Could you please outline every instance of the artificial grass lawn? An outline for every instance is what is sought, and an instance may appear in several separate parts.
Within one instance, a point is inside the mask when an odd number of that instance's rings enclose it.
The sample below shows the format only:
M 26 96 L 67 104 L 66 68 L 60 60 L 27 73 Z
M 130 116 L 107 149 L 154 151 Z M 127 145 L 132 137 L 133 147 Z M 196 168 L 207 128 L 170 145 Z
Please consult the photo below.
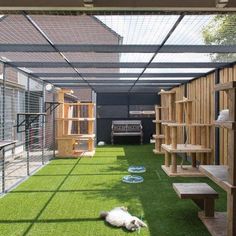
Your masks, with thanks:
M 175 236 L 204 236 L 209 234 L 197 216 L 199 210 L 191 200 L 180 200 L 172 188 L 172 182 L 208 182 L 220 195 L 215 207 L 219 211 L 226 211 L 226 194 L 207 178 L 169 178 L 162 170 L 163 157 L 152 153 L 152 145 L 133 146 L 109 146 L 96 149 L 96 154 L 93 158 L 65 159 L 54 160 L 7 195 L 0 199 L 0 235 L 6 236 L 25 235 L 59 236 L 63 235 L 74 236 L 120 236 L 129 234 L 147 236 L 163 236 L 168 235 Z M 148 225 L 148 229 L 143 229 L 139 232 L 130 233 L 124 230 L 111 227 L 98 218 L 99 212 L 103 210 L 108 210 L 114 207 L 123 205 L 128 207 L 130 212 L 135 215 L 143 218 Z M 141 174 L 145 180 L 140 184 L 123 184 L 120 179 L 127 174 L 128 165 L 145 165 L 147 173 Z

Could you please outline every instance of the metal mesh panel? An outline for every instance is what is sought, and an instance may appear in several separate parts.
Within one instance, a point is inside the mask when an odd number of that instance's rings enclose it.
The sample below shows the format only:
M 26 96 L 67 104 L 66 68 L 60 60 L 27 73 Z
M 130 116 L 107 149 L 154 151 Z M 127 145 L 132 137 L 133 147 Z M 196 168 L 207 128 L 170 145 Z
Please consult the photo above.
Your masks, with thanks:
M 44 90 L 44 102 L 46 102 L 46 104 L 44 105 L 47 110 L 47 114 L 44 120 L 45 122 L 43 132 L 44 132 L 43 137 L 44 137 L 43 141 L 44 149 L 44 161 L 46 162 L 50 160 L 54 156 L 55 138 L 54 129 L 55 129 L 54 125 L 55 125 L 53 121 L 54 121 L 55 115 L 55 110 L 51 110 L 54 108 L 52 106 L 50 109 L 50 105 L 53 101 L 54 103 L 54 93 L 51 91 Z
M 27 138 L 26 142 L 28 143 L 29 159 L 29 172 L 31 173 L 42 164 L 43 146 L 43 116 L 41 115 L 31 116 L 31 122 L 32 122 L 27 133 Z M 28 96 L 27 103 L 27 112 L 32 113 L 42 113 L 43 111 L 43 87 L 42 82 L 37 81 L 30 78 L 29 83 L 29 91 L 27 92 Z
M 46 162 L 53 157 L 54 144 L 53 125 L 53 114 L 48 113 L 45 120 L 43 116 L 32 115 L 28 117 L 30 124 L 28 128 L 23 120 L 27 121 L 27 113 L 40 113 L 44 112 L 44 102 L 47 95 L 47 99 L 53 99 L 53 94 L 48 95 L 44 91 L 43 81 L 34 79 L 27 76 L 8 66 L 4 68 L 1 64 L 0 71 L 4 76 L 0 80 L 0 140 L 7 140 L 16 141 L 15 145 L 7 146 L 0 154 L 1 160 L 0 169 L 1 179 L 0 184 L 1 189 L 0 192 L 8 191 L 40 167 Z M 17 114 L 21 114 L 20 118 L 17 122 Z M 22 122 L 21 127 L 17 126 Z

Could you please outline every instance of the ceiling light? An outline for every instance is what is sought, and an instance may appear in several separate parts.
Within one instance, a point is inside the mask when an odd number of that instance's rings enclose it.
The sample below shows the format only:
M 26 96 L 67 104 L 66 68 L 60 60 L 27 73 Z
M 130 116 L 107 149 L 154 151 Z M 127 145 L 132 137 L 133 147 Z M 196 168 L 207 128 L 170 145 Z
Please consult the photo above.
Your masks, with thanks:
M 0 58 L 5 62 L 10 62 L 11 60 L 6 57 L 2 56 Z
M 46 91 L 51 92 L 53 89 L 53 85 L 49 83 L 45 86 Z
M 229 2 L 229 0 L 216 0 L 216 7 L 218 8 L 222 8 L 226 7 Z
M 84 3 L 84 7 L 93 7 L 93 0 L 85 0 L 83 1 Z

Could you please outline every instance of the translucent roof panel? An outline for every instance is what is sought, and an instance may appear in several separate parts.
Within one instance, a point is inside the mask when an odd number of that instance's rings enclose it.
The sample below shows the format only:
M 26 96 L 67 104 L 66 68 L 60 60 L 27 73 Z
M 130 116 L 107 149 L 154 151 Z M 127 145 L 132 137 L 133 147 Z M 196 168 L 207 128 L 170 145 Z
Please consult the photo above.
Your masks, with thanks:
M 177 81 L 181 80 L 185 80 L 187 81 L 193 79 L 193 77 L 178 77 L 180 78 L 172 77 L 157 77 L 159 78 L 155 77 L 151 78 L 150 76 L 150 78 L 140 77 L 139 81 L 140 80 L 141 81 L 150 80 L 148 81 L 155 80 L 160 80 L 165 81 L 165 79 L 168 83 L 169 80 L 173 80 Z
M 70 15 L 61 16 L 55 15 L 34 15 L 30 17 L 35 21 L 35 22 L 54 44 L 119 44 L 120 36 L 115 32 L 102 23 L 96 18 L 93 16 L 80 15 L 76 16 Z M 108 30 L 111 33 L 107 33 Z
M 149 68 L 144 72 L 147 73 L 206 73 L 214 69 L 215 68 Z
M 214 57 L 214 54 L 200 53 L 159 53 L 161 54 L 157 54 L 153 61 L 154 62 L 187 62 L 185 63 L 192 62 L 212 62 Z M 231 62 L 233 61 L 232 58 L 228 58 L 228 54 L 220 53 L 220 54 L 222 57 L 221 61 L 219 58 L 218 62 Z M 230 54 L 235 56 L 236 59 L 236 53 L 232 53 Z
M 31 25 L 23 15 L 8 15 L 0 21 L 0 43 L 15 44 L 13 43 L 24 44 L 43 44 L 47 43 L 46 41 L 40 33 Z
M 210 44 L 230 45 L 235 44 L 235 35 L 236 27 L 235 15 L 231 14 L 232 15 L 186 15 L 177 27 L 176 29 L 168 40 L 166 44 L 175 44 L 186 45 L 190 44 L 195 45 L 202 45 L 206 44 L 205 37 L 206 39 L 206 33 L 211 35 L 215 35 L 218 40 L 214 41 Z M 228 39 L 234 39 L 234 40 L 225 40 L 226 34 Z
M 144 70 L 141 68 L 121 68 L 120 71 L 120 73 L 140 73 Z
M 153 55 L 153 53 L 121 53 L 120 58 L 120 62 L 146 62 L 148 63 L 152 57 Z
M 48 74 L 53 73 L 75 73 L 75 71 L 70 67 L 66 67 L 68 68 L 42 68 L 44 69 L 40 68 L 29 68 L 32 72 L 33 73 L 50 73 Z
M 63 58 L 57 53 L 48 53 L 50 52 L 45 53 L 41 52 L 42 53 L 24 52 L 1 52 L 0 54 L 0 58 L 4 58 L 2 59 L 7 61 L 28 62 L 65 62 Z
M 169 84 L 175 85 L 187 81 L 211 71 L 213 67 L 222 66 L 222 63 L 214 64 L 214 62 L 230 63 L 236 60 L 236 43 L 235 38 L 236 24 L 235 15 L 186 15 L 179 21 L 179 15 L 158 14 L 140 15 L 108 15 L 109 14 L 96 16 L 88 15 L 9 15 L 0 19 L 0 59 L 15 64 L 25 71 L 40 76 L 45 80 L 58 81 L 64 84 L 73 82 L 86 86 L 86 81 L 79 77 L 81 73 L 89 83 L 93 84 L 101 91 L 108 89 L 109 93 L 112 87 L 116 91 L 127 91 L 136 82 L 132 90 L 142 89 L 156 90 Z M 168 35 L 170 36 L 159 52 L 159 47 L 164 41 Z M 206 43 L 220 46 L 214 47 L 210 46 L 204 47 Z M 213 36 L 216 38 L 212 41 L 208 38 Z M 149 63 L 153 63 L 152 68 L 148 68 Z M 106 84 L 103 89 L 101 84 L 106 82 Z M 230 45 L 230 47 L 222 47 L 222 45 Z M 227 53 L 213 53 L 219 51 Z M 171 32 L 173 26 L 177 27 Z M 222 29 L 219 33 L 216 29 Z
M 182 45 L 187 44 L 198 45 L 205 44 L 204 41 L 203 35 L 202 33 L 204 28 L 208 26 L 213 19 L 214 19 L 215 15 L 186 15 L 188 16 L 184 16 L 183 20 L 181 22 L 177 27 L 166 43 L 167 44 L 177 44 Z
M 122 44 L 161 44 L 164 39 L 168 33 L 175 23 L 179 16 L 177 15 L 106 15 L 104 16 L 96 16 L 97 20 L 98 19 L 118 34 L 122 37 Z
M 119 62 L 119 57 L 120 57 L 119 53 L 104 53 L 82 52 L 78 52 L 80 53 L 74 52 L 76 53 L 63 53 L 70 61 L 71 62 Z

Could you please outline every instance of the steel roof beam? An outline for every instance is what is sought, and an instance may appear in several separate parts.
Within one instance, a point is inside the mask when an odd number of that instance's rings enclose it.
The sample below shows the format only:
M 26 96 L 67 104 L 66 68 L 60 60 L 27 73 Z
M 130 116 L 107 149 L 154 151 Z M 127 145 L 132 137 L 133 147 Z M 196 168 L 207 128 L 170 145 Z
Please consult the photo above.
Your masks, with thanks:
M 216 68 L 225 66 L 229 63 L 225 62 L 172 62 L 154 62 L 149 65 L 149 68 Z M 84 62 L 71 62 L 72 65 L 77 68 L 144 68 L 146 65 L 146 63 L 138 62 Z M 37 61 L 29 62 L 23 61 L 21 62 L 14 61 L 10 62 L 15 66 L 17 67 L 38 68 L 68 68 L 68 64 L 65 62 L 43 62 Z
M 84 52 L 107 53 L 155 53 L 157 48 L 162 45 L 97 45 L 91 44 L 81 45 L 71 45 L 53 44 L 60 52 Z M 236 53 L 236 45 L 164 45 L 159 51 L 158 53 Z M 54 48 L 50 45 L 46 44 L 0 44 L 0 52 L 55 52 Z
M 141 80 L 136 84 L 146 84 L 157 83 L 162 84 L 160 83 L 167 84 L 165 83 L 172 84 L 176 84 L 183 83 L 189 80 Z M 89 80 L 90 83 L 111 83 L 115 85 L 118 83 L 125 83 L 123 84 L 133 83 L 133 80 Z M 65 84 L 74 83 L 82 84 L 84 83 L 83 81 L 73 80 L 58 80 L 54 79 L 52 80 L 45 80 L 43 81 L 47 81 L 51 83 L 61 83 Z
M 85 78 L 85 77 L 98 78 L 134 78 L 139 77 L 140 74 L 138 73 L 80 73 L 81 76 Z M 146 78 L 165 77 L 178 77 L 176 78 L 183 77 L 196 77 L 200 76 L 205 73 L 144 73 L 142 76 L 142 78 Z M 34 75 L 43 78 L 48 78 L 52 77 L 57 78 L 65 78 L 70 77 L 68 78 L 78 77 L 78 74 L 76 73 L 34 73 Z

